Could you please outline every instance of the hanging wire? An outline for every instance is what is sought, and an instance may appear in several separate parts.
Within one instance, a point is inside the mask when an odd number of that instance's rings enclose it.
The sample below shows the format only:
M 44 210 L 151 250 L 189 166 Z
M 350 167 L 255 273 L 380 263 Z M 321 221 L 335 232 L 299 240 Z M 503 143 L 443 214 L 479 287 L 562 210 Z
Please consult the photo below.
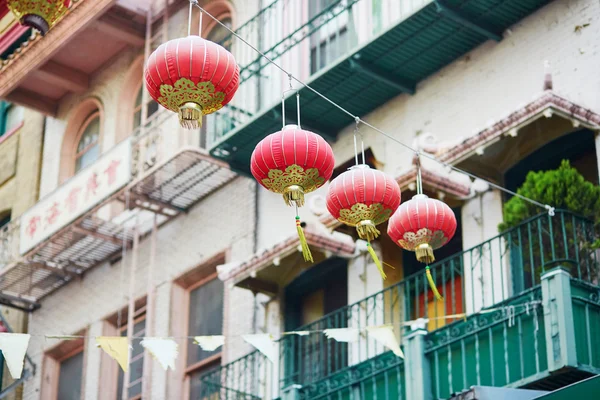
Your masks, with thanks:
M 123 229 L 121 256 L 120 282 L 120 293 L 121 299 L 125 298 L 124 288 L 125 274 L 125 259 L 127 252 L 127 246 L 128 242 L 127 240 L 128 230 L 126 224 Z M 130 191 L 126 189 L 125 194 L 125 209 L 128 210 L 130 209 Z M 119 307 L 117 314 L 117 327 L 120 328 L 122 320 L 122 307 Z
M 236 38 L 249 47 L 272 65 L 305 88 L 344 113 L 367 126 L 392 141 L 415 153 L 417 152 L 415 149 L 355 115 L 340 105 L 338 104 L 290 73 L 265 54 L 223 23 L 217 18 L 198 5 L 197 0 L 188 0 L 194 5 L 228 31 Z M 474 179 L 479 179 L 487 183 L 492 187 L 547 210 L 550 216 L 555 216 L 555 208 L 547 204 L 543 204 L 482 178 L 468 172 L 438 159 L 431 155 L 423 153 L 422 156 L 440 164 L 455 171 L 466 175 Z
M 416 181 L 417 185 L 417 194 L 423 194 L 422 176 L 421 171 L 420 154 L 421 153 L 417 151 L 416 153 L 416 157 L 417 177 Z
M 202 37 L 202 31 L 203 17 L 203 13 L 204 12 L 200 11 L 199 20 L 199 24 L 198 33 L 199 37 Z

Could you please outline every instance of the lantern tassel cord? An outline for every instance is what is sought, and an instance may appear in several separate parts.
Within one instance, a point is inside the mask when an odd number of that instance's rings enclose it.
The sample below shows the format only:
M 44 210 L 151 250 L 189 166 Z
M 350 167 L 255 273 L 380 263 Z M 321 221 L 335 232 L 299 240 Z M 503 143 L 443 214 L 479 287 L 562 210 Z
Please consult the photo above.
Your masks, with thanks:
M 376 253 L 369 242 L 367 242 L 367 249 L 372 258 L 380 273 L 383 280 L 387 280 L 387 276 L 384 271 L 383 268 L 382 264 L 378 257 Z
M 429 285 L 433 293 L 437 300 L 442 301 L 443 297 L 439 292 L 437 288 L 434 280 L 430 271 L 430 267 L 426 265 L 426 276 L 429 283 Z
M 310 262 L 314 262 L 313 257 L 312 255 L 302 228 L 299 216 L 296 216 L 296 223 L 297 231 L 301 245 L 302 251 L 303 256 L 305 261 Z
M 217 23 L 228 31 L 235 37 L 254 51 L 276 68 L 298 83 L 342 112 L 394 142 L 417 154 L 415 149 L 357 116 L 356 116 L 346 109 L 318 91 L 286 70 L 263 52 L 242 37 L 233 30 L 203 8 L 194 0 L 190 0 L 198 8 Z M 547 210 L 550 216 L 554 216 L 555 212 L 555 208 L 547 204 L 543 204 L 537 201 L 510 190 L 466 171 L 426 153 L 420 153 L 420 155 L 457 172 L 468 176 L 475 179 L 480 179 L 496 189 L 504 192 Z

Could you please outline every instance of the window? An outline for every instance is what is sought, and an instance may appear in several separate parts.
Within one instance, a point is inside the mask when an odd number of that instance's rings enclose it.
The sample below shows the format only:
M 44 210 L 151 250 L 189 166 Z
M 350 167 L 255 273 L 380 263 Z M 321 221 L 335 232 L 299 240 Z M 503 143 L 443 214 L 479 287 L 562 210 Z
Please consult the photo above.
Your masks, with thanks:
M 334 0 L 309 0 L 309 19 L 314 21 L 313 26 L 319 27 L 311 34 L 310 39 L 311 52 L 310 55 L 310 73 L 314 74 L 348 51 L 349 44 L 348 25 L 348 16 L 346 12 L 339 14 L 339 8 L 348 6 L 345 0 L 338 1 Z
M 80 400 L 82 391 L 81 385 L 83 372 L 83 351 L 80 352 L 60 362 L 57 398 L 63 400 Z
M 218 335 L 222 334 L 224 283 L 214 274 L 189 291 L 188 336 L 199 336 Z M 190 399 L 204 399 L 213 395 L 210 388 L 201 387 L 200 376 L 217 363 L 220 358 L 220 348 L 212 352 L 204 351 L 197 345 L 190 341 L 187 350 L 187 367 L 186 372 L 190 378 Z
M 99 142 L 100 128 L 100 115 L 98 111 L 96 111 L 87 118 L 82 127 L 77 146 L 75 160 L 75 173 L 79 172 L 80 170 L 93 163 L 98 159 L 100 152 Z
M 144 355 L 144 349 L 141 345 L 141 340 L 133 340 L 131 343 L 132 348 L 129 366 L 129 372 L 128 395 L 127 399 L 132 400 L 137 400 L 142 398 L 143 377 Z M 135 319 L 133 331 L 133 338 L 140 338 L 144 336 L 146 331 L 145 310 L 145 305 L 135 313 Z M 124 372 L 119 367 L 116 399 L 121 399 L 123 388 Z M 124 322 L 120 329 L 122 336 L 127 336 L 127 319 L 125 318 Z
M 23 108 L 0 100 L 0 137 L 7 133 L 9 133 L 19 126 L 23 120 Z
M 327 318 L 323 316 L 333 313 L 347 305 L 348 296 L 347 261 L 334 257 L 326 260 L 315 266 L 300 273 L 285 289 L 285 330 L 290 331 L 296 329 L 317 330 L 348 327 L 348 321 L 343 314 L 337 313 Z M 292 347 L 285 357 L 285 369 L 292 372 L 287 376 L 295 376 L 301 382 L 313 381 L 347 366 L 348 344 L 328 340 L 321 335 L 309 335 L 300 337 L 291 342 Z
M 85 343 L 84 338 L 79 338 L 74 340 L 63 341 L 45 354 L 42 373 L 43 373 L 41 390 L 43 398 L 66 400 L 80 400 L 82 397 L 84 381 L 85 357 L 84 347 Z M 82 331 L 75 334 L 77 336 L 85 336 L 87 331 Z
M 234 123 L 233 118 L 234 114 L 231 110 L 232 105 L 229 106 L 223 109 L 217 114 L 213 114 L 208 118 L 203 115 L 203 122 L 201 130 L 199 146 L 204 149 L 208 148 L 212 143 L 216 141 L 217 136 L 234 129 Z M 232 39 L 233 37 L 229 31 L 221 25 L 216 23 L 207 35 L 206 39 L 221 45 L 231 52 Z M 232 28 L 232 19 L 229 15 L 218 19 L 228 28 Z M 209 139 L 208 136 L 209 132 L 214 136 Z
M 217 23 L 210 31 L 206 39 L 219 44 L 231 52 L 231 47 L 233 35 L 224 27 L 220 24 Z M 226 26 L 230 29 L 232 28 L 232 21 L 231 17 L 226 17 L 222 18 L 219 18 L 220 22 Z
M 142 84 L 139 90 L 136 99 L 134 110 L 134 124 L 133 129 L 136 129 L 141 126 L 142 118 L 142 108 L 143 92 L 144 88 Z M 146 110 L 147 114 L 146 118 L 150 118 L 153 115 L 158 111 L 159 107 L 158 103 L 148 96 L 149 100 L 146 105 Z

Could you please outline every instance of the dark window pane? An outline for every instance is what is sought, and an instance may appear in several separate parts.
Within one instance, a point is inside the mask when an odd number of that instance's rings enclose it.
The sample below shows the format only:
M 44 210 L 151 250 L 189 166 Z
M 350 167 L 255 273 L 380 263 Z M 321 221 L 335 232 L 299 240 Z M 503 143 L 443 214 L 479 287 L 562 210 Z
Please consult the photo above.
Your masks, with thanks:
M 193 290 L 190 294 L 189 323 L 189 327 L 188 336 L 220 335 L 222 331 L 223 305 L 223 298 L 224 284 L 220 279 L 215 279 Z M 188 365 L 201 361 L 215 354 L 219 353 L 221 349 L 210 352 L 203 351 L 199 346 L 189 340 L 188 349 Z
M 159 107 L 158 103 L 156 101 L 152 100 L 151 99 L 147 105 L 147 116 L 148 118 L 158 111 Z
M 205 383 L 200 381 L 200 376 L 207 372 L 206 370 L 200 370 L 190 375 L 190 400 L 219 400 L 219 389 L 218 385 L 213 385 Z
M 69 358 L 60 363 L 60 368 L 57 398 L 63 400 L 80 400 L 81 398 L 82 375 L 83 367 L 83 352 L 81 352 L 76 355 Z

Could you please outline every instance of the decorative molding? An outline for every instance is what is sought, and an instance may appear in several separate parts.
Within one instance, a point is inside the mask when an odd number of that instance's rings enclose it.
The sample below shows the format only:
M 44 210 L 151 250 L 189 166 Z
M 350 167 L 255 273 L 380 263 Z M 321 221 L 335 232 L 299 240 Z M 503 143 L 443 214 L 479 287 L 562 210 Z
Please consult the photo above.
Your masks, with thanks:
M 37 34 L 34 40 L 27 42 L 16 53 L 13 58 L 0 68 L 0 97 L 4 98 L 20 84 L 29 74 L 43 65 L 62 47 L 72 38 L 79 34 L 93 21 L 97 19 L 114 4 L 116 0 L 79 0 L 74 2 L 68 13 L 42 38 Z
M 600 129 L 600 115 L 552 92 L 548 90 L 543 93 L 539 98 L 513 112 L 489 127 L 438 155 L 440 160 L 447 163 L 456 163 L 463 159 L 468 157 L 474 153 L 485 144 L 490 143 L 505 135 L 515 135 L 514 130 L 523 125 L 527 125 L 532 120 L 541 115 L 545 117 L 551 117 L 554 111 L 561 113 L 568 117 L 576 119 L 577 121 L 594 129 Z

